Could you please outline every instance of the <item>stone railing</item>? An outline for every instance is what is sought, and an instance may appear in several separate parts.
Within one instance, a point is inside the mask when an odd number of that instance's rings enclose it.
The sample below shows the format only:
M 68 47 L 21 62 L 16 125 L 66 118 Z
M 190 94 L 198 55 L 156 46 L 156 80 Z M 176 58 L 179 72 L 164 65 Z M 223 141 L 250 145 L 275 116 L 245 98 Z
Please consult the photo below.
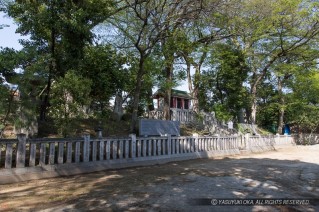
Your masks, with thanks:
M 183 124 L 188 123 L 194 121 L 196 117 L 195 116 L 195 112 L 191 110 L 182 109 L 172 108 L 171 109 L 171 120 L 174 121 L 179 121 Z
M 265 137 L 260 137 L 256 136 L 252 137 L 200 137 L 196 136 L 186 137 L 172 137 L 169 135 L 165 137 L 152 137 L 138 138 L 134 135 L 124 138 L 92 138 L 87 134 L 83 138 L 71 139 L 26 139 L 25 134 L 18 134 L 17 139 L 5 140 L 0 140 L 0 184 L 47 177 L 64 176 L 103 170 L 111 168 L 119 168 L 146 165 L 198 158 L 207 158 L 217 156 L 240 154 L 242 150 L 253 151 L 264 151 L 273 149 L 277 142 L 293 143 L 293 137 L 284 136 L 284 138 L 271 136 Z
M 283 135 L 279 135 L 273 136 L 274 135 L 264 136 L 252 136 L 248 134 L 246 136 L 242 136 L 241 139 L 241 150 L 246 150 L 250 152 L 261 152 L 266 151 L 273 150 L 277 147 L 284 146 L 289 146 L 294 145 L 296 144 L 295 139 L 295 137 Z
M 162 110 L 155 110 L 151 111 L 147 112 L 147 113 L 146 117 L 150 119 L 155 119 L 164 120 L 165 116 L 164 118 L 164 111 Z
M 194 111 L 190 110 L 174 108 L 170 108 L 170 116 L 172 121 L 178 121 L 183 124 L 188 123 L 194 120 L 195 120 L 195 115 Z M 146 115 L 144 116 L 150 119 L 157 119 L 164 120 L 164 111 L 162 110 L 155 110 L 151 111 L 148 111 Z
M 304 134 L 298 134 L 298 136 L 296 136 L 296 142 L 297 144 L 306 145 L 310 145 L 319 144 L 319 134 L 315 134 L 311 133 L 312 134 L 306 134 L 302 133 Z

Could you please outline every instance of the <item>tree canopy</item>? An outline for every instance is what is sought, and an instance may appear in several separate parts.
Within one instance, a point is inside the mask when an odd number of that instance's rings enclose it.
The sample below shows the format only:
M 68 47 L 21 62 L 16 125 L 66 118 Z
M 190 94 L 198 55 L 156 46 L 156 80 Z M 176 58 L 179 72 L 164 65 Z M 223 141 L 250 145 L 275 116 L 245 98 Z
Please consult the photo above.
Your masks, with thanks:
M 0 46 L 0 69 L 1 73 L 0 90 L 0 119 L 2 128 L 18 119 L 42 123 L 54 119 L 62 134 L 66 136 L 67 126 L 72 118 L 111 118 L 110 114 L 115 113 L 120 116 L 129 117 L 132 132 L 136 131 L 137 119 L 146 111 L 154 109 L 152 98 L 153 90 L 159 88 L 164 90 L 164 112 L 166 120 L 170 118 L 171 89 L 186 80 L 192 99 L 193 110 L 197 113 L 202 110 L 215 113 L 219 120 L 241 122 L 240 117 L 244 111 L 247 122 L 271 129 L 276 126 L 279 133 L 283 124 L 290 124 L 301 130 L 316 130 L 319 123 L 316 118 L 318 111 L 318 66 L 319 6 L 318 2 L 309 0 L 236 0 L 232 1 L 214 0 L 96 0 L 2 1 L 0 3 L 0 10 L 12 18 L 18 26 L 17 33 L 30 37 L 20 41 L 23 47 L 20 51 Z M 23 121 L 18 125 L 29 125 L 29 122 Z M 15 100 L 17 93 L 19 93 L 19 101 Z M 0 21 L 0 32 L 4 26 Z

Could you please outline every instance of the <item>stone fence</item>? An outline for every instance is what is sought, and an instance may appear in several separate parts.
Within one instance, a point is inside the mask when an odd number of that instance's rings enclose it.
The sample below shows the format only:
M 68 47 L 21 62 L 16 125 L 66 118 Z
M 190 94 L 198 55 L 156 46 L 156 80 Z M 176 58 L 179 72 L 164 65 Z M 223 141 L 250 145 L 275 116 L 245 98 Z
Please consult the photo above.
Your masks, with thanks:
M 319 144 L 319 134 L 299 134 L 296 138 L 296 143 L 299 144 L 306 145 L 310 145 Z
M 126 138 L 92 138 L 87 134 L 83 138 L 67 139 L 27 139 L 25 134 L 18 134 L 16 139 L 4 139 L 0 140 L 0 184 L 11 183 L 33 179 L 61 176 L 65 176 L 104 170 L 128 167 L 158 164 L 183 160 L 240 154 L 246 152 L 256 152 L 272 150 L 278 145 L 287 145 L 294 144 L 294 138 L 290 136 L 268 136 L 264 137 L 258 136 L 230 137 L 201 137 L 197 136 L 183 137 L 173 137 L 169 135 L 165 137 L 149 137 L 139 138 L 132 134 Z

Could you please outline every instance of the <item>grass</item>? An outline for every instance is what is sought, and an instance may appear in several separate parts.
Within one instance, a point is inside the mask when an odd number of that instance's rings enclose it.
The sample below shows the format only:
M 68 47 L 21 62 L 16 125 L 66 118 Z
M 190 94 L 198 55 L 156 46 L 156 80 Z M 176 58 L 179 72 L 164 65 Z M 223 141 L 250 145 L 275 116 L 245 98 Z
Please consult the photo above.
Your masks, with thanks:
M 102 129 L 102 133 L 104 137 L 119 137 L 128 136 L 130 133 L 130 128 L 129 121 L 119 120 L 121 121 L 109 120 L 102 120 L 102 121 L 92 118 L 87 119 L 75 119 L 71 120 L 70 128 L 66 131 L 68 132 L 66 137 L 81 137 L 84 133 L 88 133 L 92 136 L 97 136 L 96 129 L 100 127 Z M 59 133 L 59 129 L 53 121 L 49 119 L 45 121 L 38 121 L 38 135 L 35 137 L 41 138 L 45 137 L 50 138 L 54 138 L 65 137 Z M 13 126 L 9 124 L 5 129 L 3 138 L 16 138 L 16 134 Z

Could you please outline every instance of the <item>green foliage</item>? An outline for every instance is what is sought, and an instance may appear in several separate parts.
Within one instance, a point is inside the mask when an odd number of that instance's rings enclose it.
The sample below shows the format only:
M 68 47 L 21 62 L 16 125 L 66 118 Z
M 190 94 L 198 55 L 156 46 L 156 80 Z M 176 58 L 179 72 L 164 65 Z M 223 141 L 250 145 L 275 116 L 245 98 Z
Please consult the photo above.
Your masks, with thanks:
M 90 96 L 92 100 L 95 105 L 99 105 L 100 109 L 98 110 L 104 110 L 109 104 L 109 100 L 114 96 L 117 91 L 121 91 L 125 89 L 126 80 L 129 80 L 129 70 L 122 67 L 125 61 L 122 55 L 118 54 L 109 46 L 102 46 L 99 45 L 95 46 L 86 46 L 85 51 L 84 59 L 81 63 L 81 69 L 77 72 L 84 77 L 89 79 L 92 81 L 91 85 L 91 89 Z
M 231 114 L 226 106 L 222 104 L 217 103 L 213 105 L 213 110 L 215 113 L 215 115 L 218 120 L 222 120 L 226 121 L 231 120 L 233 119 L 233 115 Z
M 278 94 L 276 90 L 276 88 L 272 83 L 268 82 L 269 83 L 262 83 L 259 88 L 258 91 L 258 99 L 257 118 L 257 122 L 258 126 L 262 126 L 267 128 L 271 128 L 273 125 L 277 126 L 278 116 L 278 106 L 279 108 Z
M 90 103 L 90 88 L 92 82 L 88 79 L 83 78 L 76 75 L 74 71 L 69 71 L 64 78 L 60 78 L 53 84 L 52 91 L 51 106 L 50 110 L 50 114 L 58 128 L 60 134 L 64 136 L 68 135 L 72 119 L 77 118 L 83 118 L 86 113 L 86 108 L 84 107 Z
M 224 120 L 228 120 L 236 117 L 239 110 L 247 106 L 248 101 L 246 88 L 243 85 L 247 78 L 248 70 L 243 56 L 241 52 L 235 49 L 230 44 L 217 44 L 212 53 L 211 60 L 209 64 L 211 68 L 208 70 L 203 72 L 200 85 L 200 107 L 209 111 L 213 110 Z
M 225 120 L 234 119 L 242 107 L 252 114 L 257 111 L 257 120 L 251 120 L 265 127 L 277 125 L 282 119 L 278 119 L 278 112 L 285 112 L 285 123 L 293 123 L 305 129 L 314 130 L 318 125 L 319 80 L 317 67 L 318 49 L 318 2 L 303 0 L 276 0 L 192 1 L 181 1 L 173 5 L 166 1 L 118 1 L 106 0 L 60 1 L 56 0 L 46 1 L 12 1 L 0 0 L 0 10 L 8 13 L 18 24 L 18 33 L 31 36 L 29 40 L 22 40 L 23 49 L 19 51 L 7 48 L 1 48 L 0 53 L 0 105 L 0 113 L 2 128 L 9 122 L 21 128 L 31 124 L 40 115 L 49 110 L 61 134 L 67 135 L 73 118 L 79 118 L 85 115 L 84 107 L 93 109 L 99 119 L 112 118 L 109 102 L 116 94 L 122 94 L 128 113 L 132 113 L 132 124 L 152 102 L 152 89 L 156 86 L 168 91 L 186 78 L 185 63 L 188 71 L 195 69 L 194 76 L 187 75 L 197 112 L 197 98 L 199 102 L 199 110 L 214 111 L 218 119 Z M 109 45 L 103 44 L 96 40 L 96 26 L 106 21 L 110 25 L 98 35 L 106 35 Z M 17 85 L 20 95 L 19 100 L 13 100 L 11 90 L 4 86 L 8 82 Z
M 289 122 L 298 126 L 302 130 L 308 131 L 312 131 L 316 130 L 319 126 L 319 109 L 318 105 L 319 101 L 319 74 L 318 70 L 313 70 L 307 74 L 299 75 L 295 78 L 293 89 L 293 93 L 291 93 L 287 96 L 289 103 L 287 106 L 287 113 L 286 117 Z
M 84 55 L 83 51 L 86 44 L 92 41 L 94 36 L 92 30 L 95 26 L 103 21 L 110 11 L 111 1 L 94 0 L 92 1 L 84 0 L 86 1 L 62 1 L 55 0 L 51 1 L 17 1 L 9 5 L 8 14 L 15 19 L 19 26 L 17 32 L 23 35 L 30 35 L 30 41 L 21 43 L 25 46 L 30 45 L 36 46 L 39 53 L 50 54 L 50 60 L 54 60 L 55 64 L 55 69 L 53 75 L 57 77 L 62 76 L 66 73 L 67 70 L 74 69 L 78 66 Z M 45 61 L 49 64 L 49 61 Z

